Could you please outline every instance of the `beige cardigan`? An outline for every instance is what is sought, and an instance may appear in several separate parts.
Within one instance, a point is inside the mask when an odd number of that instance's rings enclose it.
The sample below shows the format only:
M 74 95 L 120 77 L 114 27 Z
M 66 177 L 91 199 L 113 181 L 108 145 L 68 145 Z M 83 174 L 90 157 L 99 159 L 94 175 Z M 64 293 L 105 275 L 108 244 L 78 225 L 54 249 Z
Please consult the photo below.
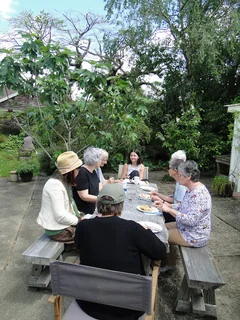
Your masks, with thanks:
M 75 214 L 71 203 L 70 203 L 67 191 L 62 182 L 57 179 L 50 178 L 44 186 L 42 194 L 42 198 L 41 209 L 39 215 L 37 219 L 37 223 L 45 229 L 52 230 L 59 230 L 64 229 L 72 225 L 76 225 L 79 221 Z

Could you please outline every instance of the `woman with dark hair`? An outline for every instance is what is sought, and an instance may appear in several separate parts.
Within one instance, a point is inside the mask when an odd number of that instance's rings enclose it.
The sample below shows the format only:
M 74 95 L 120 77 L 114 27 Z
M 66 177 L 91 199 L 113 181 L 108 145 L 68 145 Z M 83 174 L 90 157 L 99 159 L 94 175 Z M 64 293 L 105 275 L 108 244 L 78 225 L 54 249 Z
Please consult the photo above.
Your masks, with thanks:
M 171 222 L 166 224 L 169 235 L 169 243 L 193 247 L 201 247 L 206 245 L 209 239 L 211 230 L 211 212 L 212 206 L 210 194 L 205 185 L 204 185 L 199 181 L 200 173 L 197 163 L 189 159 L 188 161 L 181 163 L 178 168 L 179 183 L 188 189 L 182 202 L 171 205 L 166 205 L 164 201 L 160 200 L 154 202 L 155 206 L 163 211 L 167 212 L 176 218 L 176 222 Z
M 66 244 L 74 244 L 75 227 L 79 221 L 80 215 L 72 196 L 72 187 L 75 183 L 75 180 L 79 170 L 78 169 L 82 164 L 82 162 L 75 153 L 71 151 L 67 151 L 58 156 L 56 165 L 57 169 L 44 186 L 42 194 L 41 210 L 37 219 L 37 223 L 45 229 L 45 233 L 53 240 L 63 242 Z
M 162 260 L 166 254 L 166 247 L 156 236 L 151 230 L 147 230 L 137 223 L 130 220 L 121 219 L 120 216 L 123 209 L 124 191 L 121 185 L 117 184 L 106 184 L 99 193 L 97 203 L 98 214 L 95 218 L 82 220 L 78 225 L 75 236 L 75 240 L 76 246 L 79 250 L 81 264 L 89 266 L 119 271 L 137 274 L 145 275 L 142 259 L 142 254 L 153 260 Z M 138 319 L 143 313 L 138 311 L 115 307 L 89 302 L 76 300 L 85 313 L 96 319 L 105 320 L 117 320 L 124 319 L 131 320 Z
M 144 165 L 142 164 L 142 160 L 140 152 L 137 150 L 131 150 L 128 156 L 127 164 L 126 162 L 123 166 L 121 179 L 122 178 L 123 179 L 127 178 L 132 179 L 136 176 L 139 176 L 139 179 L 142 180 L 144 176 Z

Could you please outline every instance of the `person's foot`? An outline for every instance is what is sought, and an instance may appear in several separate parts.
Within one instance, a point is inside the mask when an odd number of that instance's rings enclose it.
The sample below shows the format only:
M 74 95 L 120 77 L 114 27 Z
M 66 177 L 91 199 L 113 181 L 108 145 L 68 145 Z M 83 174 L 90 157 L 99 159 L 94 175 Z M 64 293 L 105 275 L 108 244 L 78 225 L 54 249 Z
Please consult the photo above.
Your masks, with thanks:
M 160 273 L 164 273 L 170 271 L 175 271 L 176 270 L 176 266 L 174 265 L 172 266 L 166 265 L 162 267 L 160 267 Z

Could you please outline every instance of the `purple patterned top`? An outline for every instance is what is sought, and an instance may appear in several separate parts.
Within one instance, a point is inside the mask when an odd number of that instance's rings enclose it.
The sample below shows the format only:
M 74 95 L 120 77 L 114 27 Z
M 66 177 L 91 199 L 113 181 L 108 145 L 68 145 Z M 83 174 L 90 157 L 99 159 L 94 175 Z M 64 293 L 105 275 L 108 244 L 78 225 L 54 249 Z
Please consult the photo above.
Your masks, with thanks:
M 182 202 L 179 205 L 177 210 L 176 221 L 177 227 L 179 231 L 185 240 L 190 245 L 194 247 L 202 247 L 206 245 L 209 239 L 211 230 L 211 211 L 212 207 L 211 198 L 210 194 L 205 185 L 201 184 L 197 186 L 191 191 L 187 190 Z

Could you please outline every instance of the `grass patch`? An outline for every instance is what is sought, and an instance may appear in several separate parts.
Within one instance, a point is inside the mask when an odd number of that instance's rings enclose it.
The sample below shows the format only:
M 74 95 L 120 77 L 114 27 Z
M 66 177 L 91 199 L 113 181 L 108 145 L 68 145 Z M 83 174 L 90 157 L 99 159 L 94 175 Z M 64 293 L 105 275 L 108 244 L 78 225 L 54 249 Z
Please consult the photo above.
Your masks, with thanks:
M 18 151 L 16 150 L 10 150 L 12 151 L 6 150 L 0 150 L 0 176 L 3 177 L 8 177 L 11 170 L 17 170 L 17 167 L 20 161 L 18 159 Z

